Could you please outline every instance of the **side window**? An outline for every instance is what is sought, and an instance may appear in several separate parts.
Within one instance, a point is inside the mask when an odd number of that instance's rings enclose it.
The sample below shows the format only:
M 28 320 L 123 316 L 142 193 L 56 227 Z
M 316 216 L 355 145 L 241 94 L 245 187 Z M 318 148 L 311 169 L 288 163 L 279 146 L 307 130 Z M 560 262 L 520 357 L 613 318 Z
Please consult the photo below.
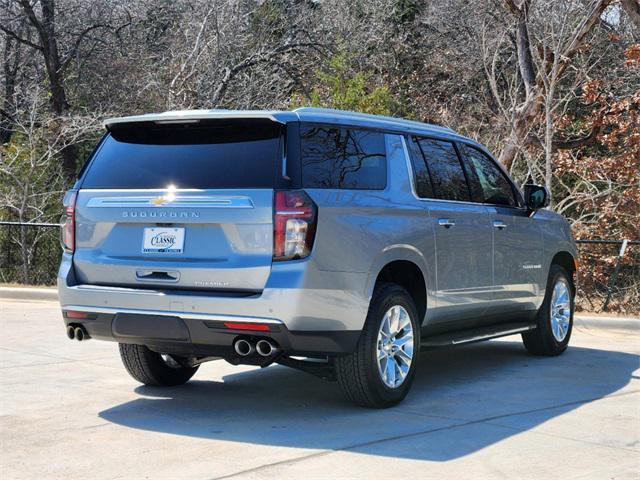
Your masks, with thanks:
M 432 180 L 434 193 L 437 198 L 449 200 L 464 201 L 470 201 L 470 194 L 463 168 L 453 144 L 448 141 L 421 138 L 417 140 L 426 161 Z
M 383 133 L 371 131 L 319 125 L 301 125 L 301 154 L 303 186 L 310 188 L 332 188 L 381 190 L 386 187 L 387 175 L 387 166 L 385 142 L 385 137 Z
M 413 168 L 416 193 L 419 198 L 433 198 L 434 196 L 430 175 L 420 149 L 414 138 L 410 138 L 408 142 L 409 152 Z
M 479 188 L 474 188 L 474 196 L 482 203 L 510 206 L 517 206 L 517 203 L 512 185 L 492 159 L 479 150 L 468 145 L 462 145 L 462 150 L 469 168 L 477 178 L 479 184 Z

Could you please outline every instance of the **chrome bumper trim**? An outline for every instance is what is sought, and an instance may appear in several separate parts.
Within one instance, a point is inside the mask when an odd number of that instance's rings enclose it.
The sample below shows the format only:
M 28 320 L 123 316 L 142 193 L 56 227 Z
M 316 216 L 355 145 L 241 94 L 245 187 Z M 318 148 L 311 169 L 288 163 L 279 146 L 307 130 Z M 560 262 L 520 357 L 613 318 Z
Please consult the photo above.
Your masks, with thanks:
M 157 310 L 147 310 L 120 308 L 114 308 L 74 305 L 63 305 L 61 310 L 71 310 L 90 313 L 95 313 L 116 314 L 120 313 L 178 317 L 184 319 L 218 321 L 249 323 L 263 323 L 279 325 L 283 325 L 282 321 L 270 318 L 224 315 L 197 313 L 180 312 Z

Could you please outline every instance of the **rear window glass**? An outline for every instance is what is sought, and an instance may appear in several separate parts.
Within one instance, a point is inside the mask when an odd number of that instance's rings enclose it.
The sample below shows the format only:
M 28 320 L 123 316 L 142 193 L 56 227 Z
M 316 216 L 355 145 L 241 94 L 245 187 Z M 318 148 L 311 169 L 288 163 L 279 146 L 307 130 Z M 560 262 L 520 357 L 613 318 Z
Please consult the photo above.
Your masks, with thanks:
M 356 129 L 343 128 L 332 126 L 306 125 L 301 128 L 303 186 L 310 188 L 364 189 L 379 190 L 385 188 L 387 175 L 385 139 L 383 133 Z
M 433 184 L 434 192 L 437 198 L 458 201 L 470 201 L 470 194 L 463 169 L 456 151 L 451 142 L 432 139 L 419 139 L 418 143 L 427 163 Z
M 226 121 L 222 124 L 219 120 L 212 122 L 201 122 L 197 124 L 176 124 L 160 125 L 147 123 L 113 128 L 89 164 L 81 188 L 162 189 L 172 184 L 177 188 L 219 189 L 232 188 L 273 188 L 279 163 L 281 144 L 281 126 L 269 121 Z

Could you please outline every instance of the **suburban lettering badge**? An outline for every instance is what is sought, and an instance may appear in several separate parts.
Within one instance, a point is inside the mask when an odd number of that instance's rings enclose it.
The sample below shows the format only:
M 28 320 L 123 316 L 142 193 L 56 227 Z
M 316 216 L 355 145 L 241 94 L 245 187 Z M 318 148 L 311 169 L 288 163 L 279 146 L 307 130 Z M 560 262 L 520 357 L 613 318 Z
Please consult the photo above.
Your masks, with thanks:
M 171 212 L 163 211 L 122 211 L 122 218 L 200 218 L 200 212 L 176 211 L 169 211 Z

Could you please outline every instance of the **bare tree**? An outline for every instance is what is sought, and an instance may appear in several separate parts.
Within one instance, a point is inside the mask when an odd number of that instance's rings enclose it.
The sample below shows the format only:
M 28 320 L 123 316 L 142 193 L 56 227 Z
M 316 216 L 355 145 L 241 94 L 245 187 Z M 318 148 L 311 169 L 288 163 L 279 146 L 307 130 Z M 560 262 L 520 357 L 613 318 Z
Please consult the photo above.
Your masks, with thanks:
M 4 0 L 1 5 L 5 10 L 4 18 L 0 18 L 0 30 L 14 41 L 23 44 L 42 56 L 48 82 L 50 106 L 53 114 L 57 116 L 67 116 L 70 107 L 65 82 L 65 76 L 68 68 L 78 51 L 83 41 L 92 31 L 107 26 L 101 22 L 92 22 L 84 27 L 79 31 L 71 31 L 62 32 L 58 20 L 58 10 L 55 0 L 38 0 L 33 3 L 29 0 Z M 73 178 L 76 173 L 77 151 L 73 143 L 69 142 L 61 152 L 63 169 L 68 178 Z M 24 27 L 25 22 L 35 30 L 35 39 L 30 38 L 29 32 Z M 60 41 L 63 37 L 65 41 L 65 49 L 61 52 Z
M 21 57 L 22 49 L 20 43 L 10 36 L 4 34 L 4 42 L 2 66 L 3 78 L 4 82 L 2 107 L 0 107 L 0 145 L 10 141 L 13 131 L 13 125 L 15 118 L 16 99 L 15 98 L 16 84 L 22 59 Z
M 16 112 L 13 128 L 15 136 L 18 140 L 0 152 L 0 211 L 4 211 L 7 216 L 19 222 L 30 223 L 57 221 L 58 213 L 56 208 L 52 211 L 51 206 L 59 201 L 65 189 L 65 181 L 61 167 L 55 160 L 61 152 L 71 144 L 76 144 L 85 137 L 95 132 L 98 125 L 97 119 L 92 116 L 52 117 L 43 106 L 46 97 L 36 84 L 32 86 L 31 102 L 25 110 Z M 11 239 L 19 249 L 22 262 L 24 282 L 29 282 L 29 270 L 33 264 L 33 253 L 43 231 L 38 231 L 32 236 L 27 236 L 26 228 L 21 228 L 19 238 Z
M 564 15 L 565 24 L 557 33 L 553 46 L 542 43 L 532 44 L 530 31 L 532 24 L 531 12 L 533 0 L 504 0 L 513 17 L 517 56 L 517 73 L 524 87 L 524 94 L 511 113 L 511 130 L 498 159 L 508 168 L 510 168 L 518 152 L 531 141 L 530 134 L 545 106 L 545 84 L 549 87 L 549 80 L 552 79 L 554 85 L 562 79 L 571 63 L 585 44 L 606 8 L 611 4 L 612 0 L 593 0 L 584 8 L 583 3 L 572 0 L 565 2 L 571 5 L 571 15 Z M 553 54 L 555 59 L 551 61 L 545 60 L 536 64 L 533 57 L 533 50 L 540 47 L 543 52 Z M 541 43 L 546 41 L 545 37 L 535 39 Z M 558 1 L 549 3 L 559 5 Z M 564 5 L 565 12 L 568 7 Z

